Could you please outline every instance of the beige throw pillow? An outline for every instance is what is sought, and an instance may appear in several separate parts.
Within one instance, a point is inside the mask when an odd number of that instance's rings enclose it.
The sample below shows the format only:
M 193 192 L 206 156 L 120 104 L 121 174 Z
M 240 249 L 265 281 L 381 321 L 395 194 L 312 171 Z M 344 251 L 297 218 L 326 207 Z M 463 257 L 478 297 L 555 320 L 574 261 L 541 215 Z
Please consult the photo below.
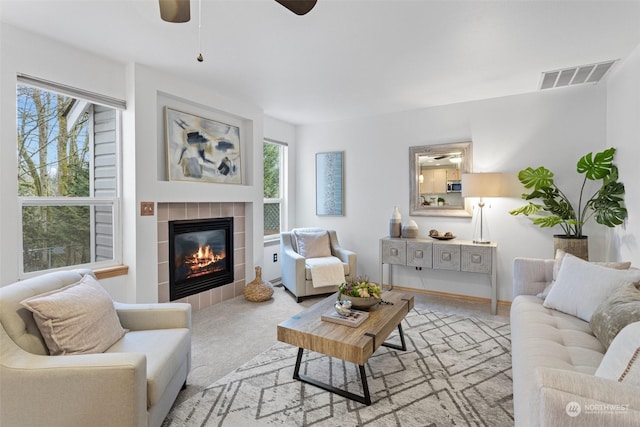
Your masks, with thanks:
M 101 285 L 91 275 L 86 275 L 78 282 L 68 286 L 23 300 L 21 304 L 33 313 L 34 319 L 43 337 L 51 355 L 61 355 L 95 353 L 102 353 L 120 339 L 126 332 L 121 325 L 111 298 Z
M 593 314 L 590 321 L 590 326 L 595 335 L 605 347 L 608 347 L 617 334 L 628 324 L 635 322 L 640 321 L 640 290 L 636 287 L 640 285 L 640 281 L 620 288 L 616 290 L 605 299 L 598 307 Z
M 328 257 L 332 256 L 331 252 L 329 236 L 328 232 L 326 230 L 314 231 L 307 231 L 295 230 L 294 233 L 295 236 L 299 254 L 306 258 Z

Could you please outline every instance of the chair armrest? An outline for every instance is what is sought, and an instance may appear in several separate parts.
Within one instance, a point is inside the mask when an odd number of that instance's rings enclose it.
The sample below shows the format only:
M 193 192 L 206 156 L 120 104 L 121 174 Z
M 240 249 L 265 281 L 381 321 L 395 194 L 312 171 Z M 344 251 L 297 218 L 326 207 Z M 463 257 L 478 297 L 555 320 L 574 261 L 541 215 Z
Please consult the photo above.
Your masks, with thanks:
M 536 295 L 542 292 L 547 285 L 553 280 L 553 275 L 554 259 L 541 259 L 517 257 L 514 259 L 513 288 L 513 298 L 519 295 Z
M 338 246 L 333 247 L 332 255 L 338 258 L 343 262 L 346 263 L 350 263 L 352 257 L 356 257 L 356 253 L 349 250 L 343 248 L 339 246 Z
M 0 327 L 0 399 L 2 406 L 0 413 L 0 425 L 56 425 L 75 426 L 108 423 L 115 425 L 147 425 L 147 397 L 146 358 L 143 354 L 107 353 L 80 355 L 52 356 L 35 355 L 22 350 Z
M 541 426 L 600 426 L 609 425 L 640 426 L 640 387 L 629 385 L 612 380 L 576 372 L 549 368 L 538 368 L 536 378 L 539 394 L 536 400 L 539 402 L 538 412 Z M 573 417 L 567 413 L 567 405 L 575 403 L 573 410 L 579 405 L 581 414 Z
M 338 258 L 344 263 L 349 264 L 349 270 L 350 272 L 349 274 L 354 280 L 357 275 L 357 257 L 356 253 L 338 246 L 333 248 L 333 255 Z
M 329 230 L 330 242 L 331 247 L 332 255 L 340 259 L 344 263 L 349 264 L 349 276 L 354 279 L 357 275 L 357 256 L 355 252 L 346 249 L 342 247 L 339 243 L 336 232 L 333 230 Z
M 305 295 L 300 293 L 304 290 L 305 276 L 305 258 L 294 250 L 291 241 L 292 237 L 291 233 L 282 232 L 281 235 L 281 256 L 282 262 L 281 273 L 283 284 L 292 292 L 297 296 L 303 296 Z M 302 286 L 300 290 L 297 289 L 298 286 Z
M 114 302 L 115 307 L 121 323 L 124 328 L 131 330 L 148 330 L 161 329 L 184 328 L 191 329 L 191 305 L 187 303 L 166 303 L 144 304 L 129 304 Z

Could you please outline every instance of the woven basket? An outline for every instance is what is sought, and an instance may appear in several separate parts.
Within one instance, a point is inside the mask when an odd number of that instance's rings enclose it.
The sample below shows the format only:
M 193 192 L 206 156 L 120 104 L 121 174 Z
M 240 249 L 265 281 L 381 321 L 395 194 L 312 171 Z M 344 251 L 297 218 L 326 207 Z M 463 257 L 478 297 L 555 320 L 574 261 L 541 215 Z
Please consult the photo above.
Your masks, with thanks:
M 262 281 L 261 274 L 261 267 L 257 266 L 259 267 L 255 267 L 256 274 L 256 278 L 251 282 L 245 286 L 244 293 L 245 298 L 249 301 L 254 302 L 260 302 L 269 300 L 272 296 L 274 291 L 273 287 L 271 283 Z

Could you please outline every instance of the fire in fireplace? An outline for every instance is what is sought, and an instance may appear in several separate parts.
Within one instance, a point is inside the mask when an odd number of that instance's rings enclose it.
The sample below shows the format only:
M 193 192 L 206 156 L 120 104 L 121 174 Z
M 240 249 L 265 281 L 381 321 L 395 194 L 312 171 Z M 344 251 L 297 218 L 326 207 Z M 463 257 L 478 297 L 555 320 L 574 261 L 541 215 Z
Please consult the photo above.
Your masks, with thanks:
M 234 282 L 233 243 L 233 217 L 175 221 L 169 221 L 169 262 L 170 284 L 170 299 L 175 300 L 229 283 Z

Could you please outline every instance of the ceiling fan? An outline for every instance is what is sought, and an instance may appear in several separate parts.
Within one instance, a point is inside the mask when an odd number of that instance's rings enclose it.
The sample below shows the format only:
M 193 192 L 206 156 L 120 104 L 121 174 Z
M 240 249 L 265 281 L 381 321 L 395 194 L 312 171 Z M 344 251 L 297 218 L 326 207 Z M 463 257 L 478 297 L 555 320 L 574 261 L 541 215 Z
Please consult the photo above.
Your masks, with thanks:
M 190 21 L 190 0 L 159 0 L 161 18 L 165 21 L 175 23 L 182 23 Z M 304 15 L 310 11 L 315 5 L 318 0 L 274 0 L 292 12 L 298 15 Z

